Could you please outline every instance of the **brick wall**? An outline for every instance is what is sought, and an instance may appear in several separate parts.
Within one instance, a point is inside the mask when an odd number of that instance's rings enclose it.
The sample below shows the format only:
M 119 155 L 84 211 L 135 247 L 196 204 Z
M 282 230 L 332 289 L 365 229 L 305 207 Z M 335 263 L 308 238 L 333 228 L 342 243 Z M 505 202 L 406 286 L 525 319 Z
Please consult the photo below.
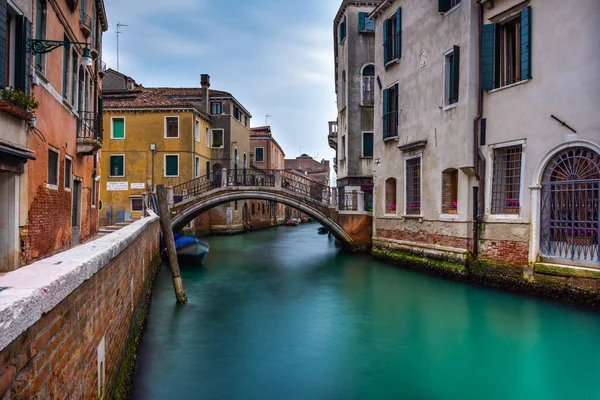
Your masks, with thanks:
M 424 232 L 417 232 L 397 230 L 391 230 L 377 229 L 375 236 L 383 238 L 419 243 L 462 249 L 469 249 L 469 245 L 470 239 L 465 238 L 428 233 Z
M 155 219 L 149 222 L 139 221 L 126 228 L 139 235 L 128 244 L 122 244 L 125 248 L 63 299 L 0 351 L 0 399 L 23 398 L 96 398 L 98 394 L 98 347 L 104 337 L 105 343 L 105 397 L 111 397 L 116 387 L 122 363 L 134 328 L 154 274 L 159 248 L 159 222 Z M 87 245 L 106 246 L 105 254 L 110 254 L 118 244 L 110 240 L 110 235 Z M 34 268 L 44 260 L 0 278 L 0 286 L 8 286 L 6 281 L 29 268 Z M 83 252 L 93 250 L 82 247 L 69 252 Z M 53 287 L 42 288 L 50 293 Z M 0 293 L 10 298 L 11 293 Z M 11 331 L 10 326 L 3 333 Z M 0 320 L 6 316 L 0 314 Z M 59 255 L 64 257 L 68 252 Z
M 498 262 L 506 264 L 525 266 L 528 264 L 528 243 L 512 240 L 481 240 L 479 247 L 479 258 L 483 260 Z

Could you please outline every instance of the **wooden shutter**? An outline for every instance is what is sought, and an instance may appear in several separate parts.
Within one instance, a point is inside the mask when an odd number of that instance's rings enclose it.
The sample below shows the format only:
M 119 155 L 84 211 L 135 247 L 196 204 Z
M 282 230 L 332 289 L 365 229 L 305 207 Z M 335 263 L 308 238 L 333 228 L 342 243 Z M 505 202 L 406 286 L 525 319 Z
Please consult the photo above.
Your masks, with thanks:
M 397 58 L 401 58 L 402 56 L 402 9 L 398 7 L 396 14 L 396 36 L 397 40 L 396 47 L 396 52 Z
M 438 0 L 438 11 L 441 13 L 445 13 L 451 9 L 451 0 Z
M 366 157 L 372 157 L 373 155 L 373 133 L 368 132 L 370 133 L 364 133 L 363 136 L 363 156 Z
M 450 84 L 449 103 L 452 104 L 458 101 L 459 95 L 459 86 L 460 64 L 460 46 L 453 46 L 453 54 L 452 61 L 450 67 Z
M 393 103 L 392 107 L 392 111 L 394 111 L 392 123 L 393 121 L 394 125 L 392 128 L 392 132 L 394 132 L 394 136 L 398 136 L 399 118 L 399 86 L 397 82 L 394 86 L 394 98 L 392 99 Z
M 495 87 L 495 62 L 496 55 L 495 46 L 496 26 L 493 24 L 487 24 L 482 26 L 481 75 L 481 90 L 493 90 Z
M 16 17 L 15 57 L 15 87 L 29 95 L 30 91 L 31 58 L 29 54 L 26 50 L 26 45 L 31 36 L 31 23 L 28 19 L 21 15 Z
M 521 50 L 521 80 L 531 79 L 531 10 L 531 6 L 528 6 L 521 11 Z
M 366 18 L 367 14 L 364 12 L 359 12 L 359 31 L 361 32 L 365 31 L 366 27 Z
M 7 34 L 6 30 L 7 10 L 7 0 L 0 0 L 0 87 L 5 87 L 7 73 L 6 68 L 6 57 L 8 49 L 6 47 L 6 42 Z
M 383 38 L 384 58 L 384 66 L 389 60 L 389 53 L 388 51 L 389 47 L 387 42 L 388 38 L 388 21 L 384 19 L 383 24 Z
M 388 116 L 389 108 L 388 110 L 389 104 L 389 89 L 385 89 L 383 92 L 383 138 L 386 139 L 389 133 Z

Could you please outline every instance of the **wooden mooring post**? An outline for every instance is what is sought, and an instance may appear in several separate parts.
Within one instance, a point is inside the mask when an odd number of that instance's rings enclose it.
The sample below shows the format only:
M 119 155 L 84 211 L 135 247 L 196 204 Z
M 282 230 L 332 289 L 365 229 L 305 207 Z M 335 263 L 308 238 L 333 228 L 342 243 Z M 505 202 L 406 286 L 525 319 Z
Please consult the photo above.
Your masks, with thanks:
M 169 264 L 171 270 L 173 282 L 177 303 L 186 303 L 187 301 L 180 273 L 175 246 L 175 242 L 169 214 L 167 191 L 164 185 L 157 185 L 156 188 L 160 221 L 161 228 L 164 240 L 166 246 Z

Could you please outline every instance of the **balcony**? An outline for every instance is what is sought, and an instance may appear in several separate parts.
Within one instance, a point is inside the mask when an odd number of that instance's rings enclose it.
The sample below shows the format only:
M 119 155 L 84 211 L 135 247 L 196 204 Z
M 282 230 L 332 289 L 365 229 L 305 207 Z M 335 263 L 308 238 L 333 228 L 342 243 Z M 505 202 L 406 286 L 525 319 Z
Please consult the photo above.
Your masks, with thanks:
M 96 57 L 96 69 L 99 75 L 100 73 L 101 77 L 104 77 L 106 74 L 107 68 L 107 64 L 104 62 L 102 60 L 99 56 L 97 59 Z
M 80 27 L 85 37 L 88 38 L 91 33 L 92 20 L 90 16 L 85 13 L 85 12 L 81 11 L 80 18 Z
M 102 147 L 102 129 L 101 118 L 96 112 L 80 112 L 77 127 L 77 154 L 82 155 L 92 155 Z

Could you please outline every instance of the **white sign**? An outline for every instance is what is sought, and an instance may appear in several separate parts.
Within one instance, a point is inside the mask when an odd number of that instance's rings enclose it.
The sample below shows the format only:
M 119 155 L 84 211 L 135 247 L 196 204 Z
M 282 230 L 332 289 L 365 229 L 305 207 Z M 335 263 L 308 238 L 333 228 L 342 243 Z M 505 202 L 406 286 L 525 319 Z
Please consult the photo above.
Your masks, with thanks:
M 129 186 L 128 187 L 128 182 L 107 182 L 107 191 L 127 191 Z
M 145 184 L 143 183 L 131 183 L 130 186 L 131 189 L 145 189 Z

